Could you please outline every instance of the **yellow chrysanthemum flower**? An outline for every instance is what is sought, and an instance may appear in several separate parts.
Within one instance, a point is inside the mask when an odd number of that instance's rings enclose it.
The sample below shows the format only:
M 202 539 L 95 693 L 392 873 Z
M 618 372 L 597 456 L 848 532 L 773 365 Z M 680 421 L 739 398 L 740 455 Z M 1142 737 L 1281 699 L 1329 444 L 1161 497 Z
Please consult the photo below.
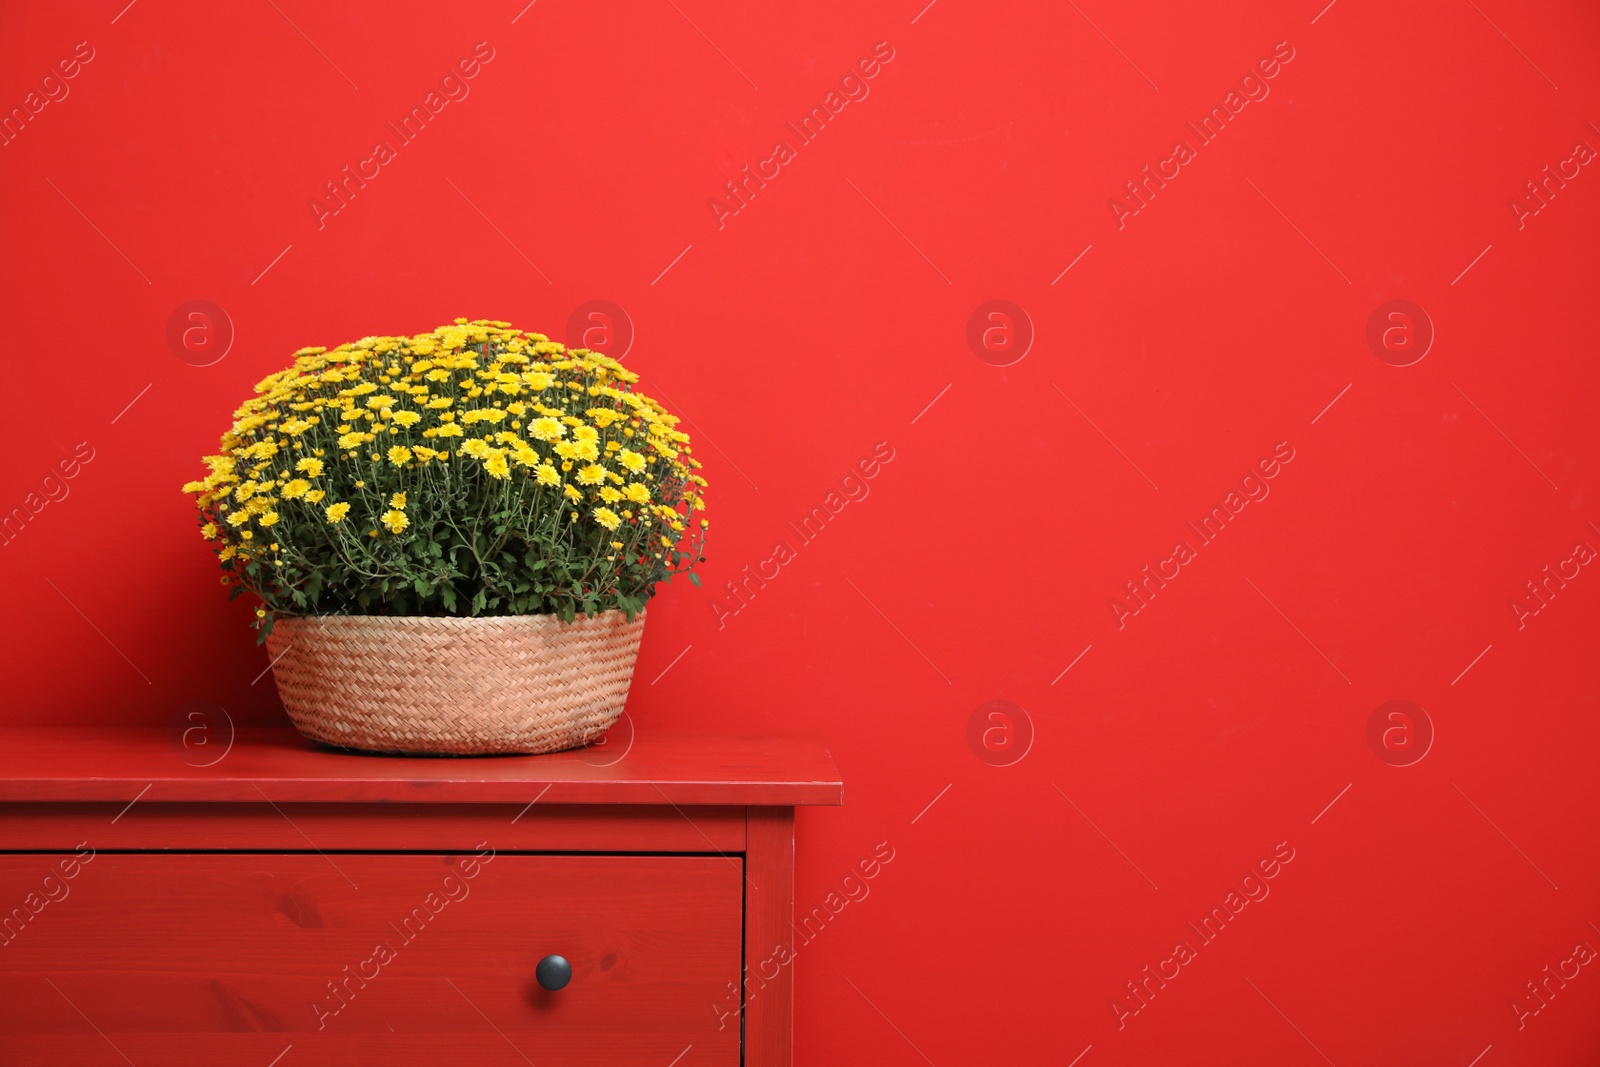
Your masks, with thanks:
M 387 452 L 387 458 L 390 463 L 396 466 L 402 466 L 411 461 L 413 454 L 411 449 L 405 446 L 396 445 L 389 448 Z
M 311 483 L 304 479 L 297 478 L 285 483 L 281 491 L 282 497 L 286 499 L 295 499 L 305 496 L 311 489 Z
M 551 417 L 543 417 L 533 420 L 529 425 L 528 430 L 529 435 L 539 440 L 547 442 L 553 442 L 561 440 L 566 435 L 566 428 L 558 419 Z
M 410 524 L 406 515 L 398 510 L 391 509 L 381 516 L 381 520 L 391 533 L 397 534 L 401 532 Z
M 295 470 L 308 474 L 312 477 L 318 477 L 322 475 L 324 468 L 323 462 L 318 459 L 307 457 L 296 461 Z
M 498 479 L 505 479 L 509 476 L 510 470 L 507 458 L 507 453 L 503 450 L 495 450 L 485 464 L 485 470 L 492 476 Z
M 593 514 L 597 523 L 608 530 L 616 530 L 621 522 L 620 517 L 609 508 L 602 507 L 595 510 Z
M 403 410 L 393 414 L 393 421 L 397 424 L 406 428 L 413 426 L 420 421 L 421 417 L 418 413 L 407 410 Z
M 346 502 L 340 502 L 328 506 L 324 509 L 327 520 L 330 524 L 336 524 L 342 521 L 348 514 L 350 510 L 350 504 Z
M 538 482 L 544 485 L 558 485 L 561 479 L 558 472 L 548 462 L 538 466 L 535 472 Z
M 390 501 L 390 507 L 396 509 L 404 509 L 407 505 L 407 494 L 404 492 L 399 492 L 392 495 Z
M 580 469 L 576 476 L 576 480 L 582 485 L 595 485 L 604 481 L 606 472 L 601 466 L 591 464 Z

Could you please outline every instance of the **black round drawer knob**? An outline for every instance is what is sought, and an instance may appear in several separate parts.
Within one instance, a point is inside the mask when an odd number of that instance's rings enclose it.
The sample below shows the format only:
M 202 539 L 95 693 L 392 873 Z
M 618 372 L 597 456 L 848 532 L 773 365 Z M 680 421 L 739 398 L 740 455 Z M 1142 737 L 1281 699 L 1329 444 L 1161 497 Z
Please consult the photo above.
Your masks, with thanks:
M 568 960 L 558 955 L 548 955 L 539 961 L 536 968 L 536 979 L 541 987 L 550 991 L 557 991 L 568 985 L 572 977 L 572 967 Z

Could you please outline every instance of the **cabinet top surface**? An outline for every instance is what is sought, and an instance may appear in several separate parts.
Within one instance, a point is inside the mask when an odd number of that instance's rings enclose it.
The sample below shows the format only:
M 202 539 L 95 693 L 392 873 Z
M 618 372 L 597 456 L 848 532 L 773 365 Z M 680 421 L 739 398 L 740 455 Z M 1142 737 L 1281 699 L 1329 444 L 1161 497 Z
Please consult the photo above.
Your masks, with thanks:
M 629 740 L 612 736 L 603 745 L 536 756 L 410 757 L 361 754 L 324 747 L 283 728 L 241 729 L 230 740 L 225 730 L 212 729 L 205 743 L 157 728 L 0 728 L 0 802 L 147 802 L 492 803 L 786 806 L 842 803 L 842 778 L 820 738 L 732 736 L 645 726 Z

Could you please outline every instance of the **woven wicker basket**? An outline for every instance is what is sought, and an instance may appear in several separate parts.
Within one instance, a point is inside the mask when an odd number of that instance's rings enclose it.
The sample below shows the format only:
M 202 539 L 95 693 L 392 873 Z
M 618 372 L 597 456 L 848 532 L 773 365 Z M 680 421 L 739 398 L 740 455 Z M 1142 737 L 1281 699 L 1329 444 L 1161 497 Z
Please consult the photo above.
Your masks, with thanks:
M 469 618 L 334 616 L 280 618 L 266 640 L 276 683 L 291 720 L 304 736 L 332 745 L 381 752 L 465 755 L 549 752 L 581 746 L 603 734 L 622 714 L 645 623 L 642 611 L 631 623 L 622 611 L 607 611 L 566 623 L 551 615 Z

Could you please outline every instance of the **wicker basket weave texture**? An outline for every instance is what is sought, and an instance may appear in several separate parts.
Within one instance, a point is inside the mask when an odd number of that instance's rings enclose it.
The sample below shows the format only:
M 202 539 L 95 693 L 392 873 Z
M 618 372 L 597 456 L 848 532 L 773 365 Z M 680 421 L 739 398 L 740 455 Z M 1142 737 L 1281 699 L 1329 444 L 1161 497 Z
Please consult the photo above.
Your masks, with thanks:
M 548 752 L 580 746 L 602 735 L 622 714 L 641 640 L 645 614 L 628 621 L 622 611 L 607 611 L 566 623 L 551 615 L 468 618 L 396 616 L 325 616 L 280 618 L 266 640 L 276 684 L 293 724 L 307 737 L 337 746 L 385 752 L 463 755 Z

